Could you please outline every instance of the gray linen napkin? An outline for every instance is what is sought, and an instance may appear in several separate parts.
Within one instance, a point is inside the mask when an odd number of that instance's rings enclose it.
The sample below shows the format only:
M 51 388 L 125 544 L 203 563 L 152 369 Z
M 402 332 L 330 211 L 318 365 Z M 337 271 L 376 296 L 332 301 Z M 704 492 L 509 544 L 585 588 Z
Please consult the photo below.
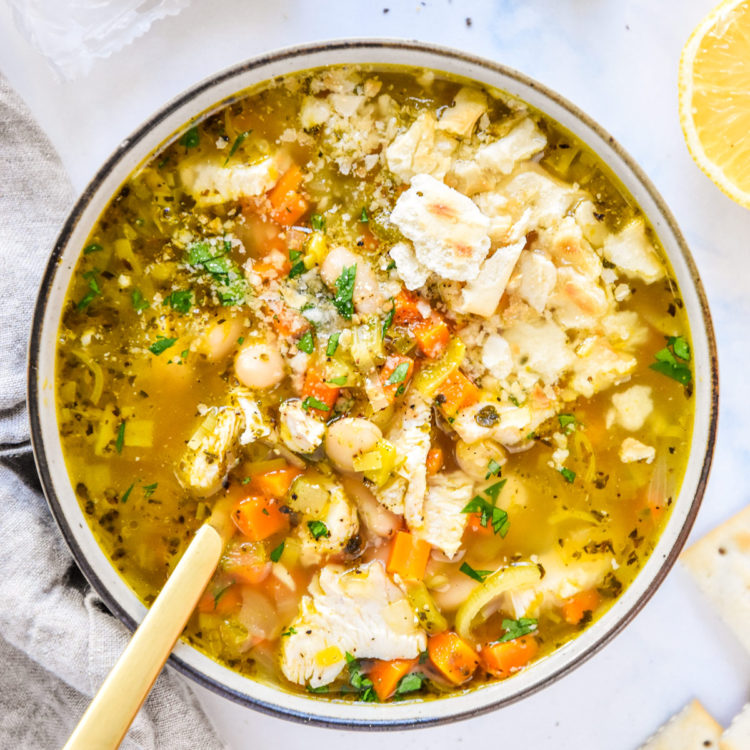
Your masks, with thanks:
M 39 486 L 29 444 L 25 399 L 26 349 L 31 315 L 39 281 L 55 236 L 72 201 L 71 187 L 53 148 L 33 120 L 25 106 L 0 75 L 0 301 L 0 538 L 0 746 L 20 750 L 42 750 L 62 745 L 129 638 L 126 628 L 110 614 L 80 574 L 50 515 Z M 169 668 L 161 674 L 121 747 L 131 749 L 214 749 L 222 746 L 186 682 Z

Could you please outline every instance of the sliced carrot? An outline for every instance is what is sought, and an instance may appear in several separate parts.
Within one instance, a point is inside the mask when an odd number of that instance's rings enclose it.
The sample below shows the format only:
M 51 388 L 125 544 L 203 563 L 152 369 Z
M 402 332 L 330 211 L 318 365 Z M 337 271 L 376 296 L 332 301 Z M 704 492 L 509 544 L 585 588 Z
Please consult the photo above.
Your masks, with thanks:
M 414 666 L 418 663 L 418 659 L 397 659 L 389 661 L 377 660 L 368 675 L 373 684 L 373 688 L 379 700 L 383 702 L 393 695 L 401 679 L 412 670 Z
M 442 467 L 444 460 L 442 448 L 431 448 L 428 452 L 426 462 L 427 475 L 434 475 L 438 473 Z
M 440 403 L 442 411 L 448 419 L 454 418 L 460 410 L 476 404 L 479 400 L 480 390 L 464 374 L 457 370 L 453 373 L 442 383 L 436 396 L 436 400 Z
M 573 625 L 579 624 L 583 619 L 587 612 L 593 613 L 600 601 L 600 596 L 595 588 L 579 592 L 564 600 L 562 607 L 562 615 L 566 622 Z
M 471 678 L 479 662 L 477 654 L 472 647 L 468 644 L 454 631 L 446 631 L 432 636 L 428 639 L 428 652 L 430 660 L 443 676 L 456 685 L 462 684 Z
M 248 495 L 235 504 L 231 514 L 232 519 L 239 530 L 246 538 L 252 541 L 260 541 L 286 528 L 288 521 L 287 516 L 281 512 L 277 503 L 261 495 Z
M 387 571 L 392 574 L 398 574 L 403 580 L 421 580 L 424 576 L 431 549 L 429 543 L 407 532 L 399 531 L 392 543 L 387 565 Z
M 242 602 L 242 596 L 240 587 L 235 584 L 230 584 L 225 587 L 211 590 L 207 589 L 203 594 L 198 604 L 198 611 L 202 613 L 232 614 L 238 611 Z
M 292 466 L 266 472 L 253 476 L 249 488 L 269 498 L 280 499 L 286 495 L 292 483 L 296 477 L 303 473 L 302 469 Z
M 480 657 L 483 668 L 492 675 L 502 679 L 525 666 L 538 654 L 538 642 L 532 635 L 526 635 L 509 641 L 485 645 L 480 652 Z
M 326 409 L 318 408 L 308 408 L 309 413 L 319 417 L 328 418 L 332 415 L 332 411 L 340 392 L 340 388 L 325 382 L 320 373 L 316 369 L 311 369 L 307 371 L 303 388 L 303 400 L 309 397 L 313 398 L 325 405 Z
M 433 313 L 431 317 L 426 320 L 418 322 L 412 325 L 411 329 L 420 350 L 429 358 L 435 358 L 441 355 L 445 350 L 450 339 L 450 330 L 444 319 L 438 313 Z
M 379 376 L 385 393 L 390 402 L 393 403 L 400 390 L 403 393 L 404 388 L 413 375 L 414 369 L 414 361 L 409 357 L 397 355 L 389 355 L 386 360 L 380 371 Z M 406 365 L 406 371 L 396 384 L 396 382 L 388 383 L 388 381 L 394 373 L 398 367 Z
M 307 212 L 309 202 L 297 191 L 303 179 L 302 173 L 297 165 L 293 165 L 279 180 L 268 196 L 272 207 L 270 217 L 279 224 L 286 226 L 291 226 Z

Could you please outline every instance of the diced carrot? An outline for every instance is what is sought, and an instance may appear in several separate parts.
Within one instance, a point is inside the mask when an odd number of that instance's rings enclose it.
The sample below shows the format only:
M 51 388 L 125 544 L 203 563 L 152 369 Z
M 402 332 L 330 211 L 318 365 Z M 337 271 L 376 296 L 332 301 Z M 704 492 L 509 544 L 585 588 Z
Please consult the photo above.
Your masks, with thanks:
M 264 280 L 270 280 L 277 279 L 288 274 L 291 269 L 291 262 L 288 255 L 279 250 L 274 249 L 265 255 L 262 259 L 254 261 L 252 267 L 253 272 L 258 274 Z
M 379 700 L 383 702 L 393 695 L 397 687 L 400 680 L 411 671 L 418 661 L 417 659 L 397 659 L 389 661 L 377 660 L 368 675 L 373 684 L 373 688 Z
M 454 631 L 446 631 L 432 636 L 428 639 L 428 652 L 430 660 L 443 676 L 456 685 L 462 684 L 471 678 L 479 662 L 477 655 L 473 648 L 468 644 Z
M 289 192 L 281 206 L 270 213 L 271 218 L 282 226 L 290 226 L 294 224 L 307 212 L 309 205 L 307 201 L 300 193 L 294 192 Z
M 441 355 L 445 350 L 450 339 L 450 331 L 448 326 L 444 319 L 437 313 L 433 313 L 431 317 L 425 320 L 414 323 L 411 327 L 411 331 L 415 337 L 419 349 L 429 358 L 435 358 Z
M 269 498 L 280 499 L 284 497 L 288 491 L 292 483 L 296 477 L 303 473 L 302 469 L 292 466 L 287 467 L 258 474 L 252 477 L 249 488 Z
M 407 532 L 399 531 L 392 543 L 387 564 L 387 571 L 392 574 L 398 574 L 403 580 L 421 580 L 424 576 L 431 549 L 430 543 L 418 538 Z
M 240 587 L 235 584 L 230 584 L 224 588 L 213 589 L 210 587 L 204 592 L 198 604 L 198 611 L 202 613 L 229 614 L 235 613 L 240 608 L 242 601 L 242 596 Z
M 394 322 L 396 325 L 407 326 L 424 319 L 418 307 L 418 297 L 405 289 L 401 289 L 394 301 L 395 310 L 394 317 Z
M 442 448 L 431 448 L 428 452 L 426 462 L 427 475 L 434 475 L 438 473 L 442 467 L 444 460 Z
M 492 526 L 488 523 L 486 527 L 481 524 L 482 515 L 481 512 L 476 512 L 468 515 L 468 522 L 467 526 L 472 533 L 484 536 L 492 536 L 494 533 Z
M 269 194 L 269 199 L 272 207 L 277 209 L 282 206 L 289 192 L 296 192 L 301 184 L 303 177 L 302 171 L 295 163 L 283 174 Z
M 593 613 L 600 601 L 600 597 L 596 589 L 590 589 L 579 592 L 568 598 L 563 602 L 562 609 L 562 614 L 566 622 L 573 625 L 579 624 L 584 618 L 586 612 Z
M 281 512 L 276 502 L 260 495 L 249 495 L 238 501 L 234 507 L 231 514 L 232 519 L 239 530 L 246 538 L 252 541 L 260 541 L 286 528 L 288 520 L 286 515 Z
M 412 376 L 414 371 L 414 361 L 409 357 L 397 355 L 389 355 L 386 360 L 380 371 L 379 376 L 385 393 L 390 402 L 393 403 L 400 389 L 402 393 L 404 388 Z M 387 383 L 388 379 L 391 377 L 398 367 L 405 364 L 407 366 L 404 376 L 400 379 L 398 383 Z
M 277 299 L 268 299 L 265 304 L 271 314 L 271 320 L 274 327 L 281 336 L 288 337 L 298 337 L 304 334 L 310 327 L 309 321 L 299 313 Z
M 297 191 L 303 179 L 302 173 L 297 165 L 293 165 L 280 179 L 268 196 L 272 207 L 270 217 L 279 224 L 286 226 L 292 226 L 308 209 L 308 201 Z
M 324 404 L 328 408 L 324 409 L 312 408 L 308 410 L 310 414 L 325 418 L 332 416 L 332 409 L 338 398 L 340 392 L 340 388 L 325 382 L 320 373 L 316 369 L 311 369 L 307 371 L 303 388 L 303 403 L 306 398 L 311 397 Z
M 464 374 L 457 370 L 453 373 L 442 383 L 436 396 L 436 400 L 440 403 L 444 415 L 449 419 L 453 418 L 460 410 L 476 404 L 479 400 L 480 390 Z
M 479 654 L 483 668 L 492 675 L 502 679 L 525 666 L 535 657 L 538 651 L 538 641 L 531 635 L 525 635 L 506 642 L 500 642 L 484 646 Z

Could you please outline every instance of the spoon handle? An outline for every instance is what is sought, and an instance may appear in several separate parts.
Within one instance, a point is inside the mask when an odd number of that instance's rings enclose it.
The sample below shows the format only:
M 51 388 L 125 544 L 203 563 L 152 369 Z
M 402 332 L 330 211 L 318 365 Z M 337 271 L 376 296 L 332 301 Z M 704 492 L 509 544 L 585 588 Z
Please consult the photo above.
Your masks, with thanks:
M 118 747 L 150 690 L 219 562 L 223 544 L 220 534 L 210 524 L 205 524 L 198 531 L 122 654 L 98 691 L 70 737 L 63 750 L 111 750 Z

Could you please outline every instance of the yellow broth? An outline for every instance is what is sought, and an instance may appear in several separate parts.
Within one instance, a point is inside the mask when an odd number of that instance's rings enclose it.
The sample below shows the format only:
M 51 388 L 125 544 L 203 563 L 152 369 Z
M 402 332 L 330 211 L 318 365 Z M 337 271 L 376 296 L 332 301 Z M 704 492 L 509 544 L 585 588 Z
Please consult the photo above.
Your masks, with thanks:
M 464 82 L 420 70 L 363 68 L 303 73 L 260 86 L 180 134 L 128 178 L 94 227 L 71 281 L 60 327 L 57 358 L 57 398 L 60 432 L 70 478 L 93 533 L 127 583 L 147 605 L 153 601 L 199 525 L 207 519 L 218 497 L 247 495 L 264 460 L 276 468 L 295 460 L 307 477 L 341 475 L 323 451 L 294 457 L 266 438 L 235 447 L 222 488 L 211 494 L 192 490 L 178 471 L 189 441 L 212 407 L 220 408 L 238 384 L 234 358 L 252 342 L 276 338 L 300 342 L 259 299 L 286 282 L 291 270 L 309 256 L 314 236 L 323 236 L 326 248 L 344 244 L 371 265 L 380 284 L 399 280 L 387 263 L 388 250 L 404 237 L 388 216 L 407 184 L 388 169 L 383 144 L 352 136 L 361 124 L 352 118 L 351 131 L 299 124 L 303 102 L 324 100 L 351 83 L 347 96 L 390 97 L 373 117 L 400 135 L 425 111 L 444 116 Z M 510 521 L 504 536 L 476 523 L 464 531 L 461 552 L 452 560 L 435 548 L 423 577 L 429 593 L 452 629 L 457 607 L 475 583 L 465 571 L 480 571 L 479 578 L 518 561 L 542 562 L 549 554 L 569 565 L 606 559 L 588 608 L 568 622 L 563 595 L 539 610 L 530 631 L 538 658 L 550 653 L 597 619 L 631 582 L 653 549 L 679 488 L 687 459 L 693 416 L 688 356 L 674 358 L 691 339 L 679 291 L 651 229 L 646 229 L 666 274 L 653 284 L 613 271 L 630 291 L 612 309 L 636 312 L 641 336 L 632 353 L 637 363 L 626 376 L 590 396 L 563 394 L 550 415 L 523 437 L 522 450 L 500 451 L 504 464 L 474 483 L 474 495 L 505 479 L 496 501 Z M 319 568 L 333 561 L 351 567 L 389 558 L 392 539 L 376 539 L 363 525 L 361 509 L 356 543 L 304 565 L 289 525 L 253 542 L 238 530 L 207 592 L 208 600 L 192 618 L 183 637 L 208 655 L 249 676 L 304 693 L 305 685 L 291 683 L 279 670 L 279 650 L 297 617 L 299 604 Z M 616 234 L 642 213 L 594 154 L 550 118 L 492 91 L 479 127 L 498 140 L 527 116 L 547 141 L 532 161 L 548 175 L 589 193 L 603 228 Z M 296 190 L 305 208 L 289 226 L 270 218 L 267 194 L 205 203 L 182 184 L 185 166 L 207 163 L 219 170 L 254 164 L 281 151 L 302 170 L 303 180 Z M 386 435 L 394 412 L 413 386 L 406 380 L 392 407 L 376 411 L 362 386 L 367 373 L 342 352 L 327 357 L 326 338 L 313 324 L 310 366 L 349 374 L 334 407 L 320 421 L 346 416 L 370 418 Z M 636 433 L 612 422 L 612 394 L 635 384 L 649 387 L 654 407 Z M 439 401 L 433 402 L 429 443 L 443 452 L 443 473 L 462 469 L 455 452 L 458 438 Z M 411 669 L 420 676 L 403 695 L 412 699 L 459 689 L 424 652 Z M 416 347 L 409 323 L 387 325 L 383 355 L 409 355 L 418 372 L 432 360 Z M 513 617 L 506 602 L 475 626 L 473 647 L 479 652 L 501 638 Z M 451 337 L 466 338 L 471 316 L 454 313 L 434 283 L 417 291 L 447 322 Z M 275 416 L 281 403 L 301 394 L 288 372 L 280 383 L 252 391 L 265 413 Z M 227 251 L 218 274 L 186 260 L 193 247 L 208 237 L 213 253 Z M 328 696 L 370 700 L 374 693 L 353 685 L 350 667 L 325 688 Z M 462 364 L 485 398 L 517 403 L 518 395 Z M 624 463 L 619 456 L 623 440 L 633 435 L 656 451 L 654 460 Z M 683 382 L 650 367 L 666 348 Z M 463 688 L 495 679 L 483 661 Z M 317 285 L 307 300 L 314 308 L 337 293 Z M 260 269 L 275 250 L 269 281 L 250 276 L 248 269 Z M 380 332 L 394 304 L 390 298 L 372 319 Z M 496 314 L 507 323 L 513 301 L 506 292 Z M 365 169 L 357 147 L 376 155 L 375 165 Z M 239 579 L 231 557 L 238 555 L 250 565 Z M 312 258 L 299 275 L 315 274 L 321 259 Z M 366 673 L 376 662 L 366 657 L 354 665 Z M 563 446 L 568 453 L 561 467 L 552 454 Z M 338 316 L 340 331 L 357 323 L 356 311 L 352 322 Z M 566 388 L 565 377 L 554 386 L 556 399 Z M 359 472 L 348 477 L 372 489 Z M 524 252 L 534 247 L 536 233 L 531 231 Z M 276 498 L 283 509 L 289 496 Z

